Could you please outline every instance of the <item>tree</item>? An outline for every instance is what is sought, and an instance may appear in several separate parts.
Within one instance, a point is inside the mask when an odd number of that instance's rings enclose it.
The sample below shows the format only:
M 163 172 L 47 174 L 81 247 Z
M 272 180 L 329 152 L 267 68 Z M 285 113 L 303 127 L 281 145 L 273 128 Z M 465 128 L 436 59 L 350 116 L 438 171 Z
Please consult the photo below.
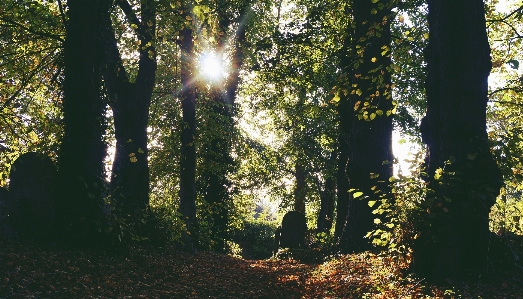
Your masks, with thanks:
M 128 225 L 139 225 L 148 208 L 149 200 L 149 176 L 147 136 L 147 129 L 150 103 L 155 81 L 155 76 L 157 65 L 155 47 L 156 13 L 155 1 L 140 0 L 141 20 L 136 14 L 133 8 L 127 0 L 118 0 L 117 3 L 124 13 L 130 26 L 137 38 L 138 50 L 138 69 L 137 74 L 130 74 L 122 60 L 110 19 L 106 19 L 106 27 L 109 31 L 106 35 L 106 50 L 108 57 L 108 66 L 104 74 L 109 100 L 109 104 L 113 112 L 116 144 L 115 157 L 113 163 L 110 188 L 111 192 L 111 199 L 116 215 L 122 220 L 129 219 Z
M 234 160 L 231 154 L 235 131 L 233 118 L 235 114 L 235 102 L 240 79 L 240 71 L 242 67 L 244 57 L 243 53 L 246 35 L 246 28 L 249 10 L 249 1 L 242 2 L 236 7 L 231 3 L 217 1 L 217 13 L 218 33 L 217 52 L 221 55 L 225 55 L 226 50 L 227 38 L 230 38 L 232 42 L 231 69 L 230 73 L 224 81 L 224 85 L 217 88 L 211 88 L 210 96 L 211 100 L 210 104 L 211 110 L 208 116 L 207 124 L 213 131 L 205 142 L 202 156 L 206 165 L 202 175 L 202 180 L 204 184 L 204 200 L 209 206 L 212 234 L 215 241 L 213 248 L 217 251 L 223 251 L 225 247 L 225 239 L 227 235 L 227 226 L 229 219 L 229 210 L 233 208 L 229 189 L 231 185 L 228 177 L 235 165 Z
M 332 173 L 327 172 L 327 173 L 323 189 L 321 190 L 320 199 L 320 209 L 318 213 L 317 226 L 317 232 L 319 233 L 323 232 L 326 233 L 330 232 L 331 229 L 334 222 L 333 220 L 336 197 L 336 185 L 335 174 L 331 172 Z M 328 161 L 328 169 L 335 169 L 335 165 L 337 160 L 337 152 L 333 151 Z
M 182 241 L 190 248 L 197 243 L 196 194 L 196 151 L 195 146 L 196 124 L 196 89 L 194 83 L 194 49 L 193 30 L 189 25 L 185 25 L 185 28 L 181 29 L 179 34 L 180 38 L 181 60 L 181 91 L 182 111 L 183 117 L 182 122 L 180 139 L 181 143 L 180 172 L 180 211 L 184 220 L 186 232 L 182 232 Z M 191 15 L 185 12 L 186 17 Z M 190 11 L 188 7 L 183 10 Z
M 103 140 L 103 136 L 105 132 L 105 123 L 104 118 L 106 102 L 102 94 L 102 71 L 107 60 L 104 53 L 103 34 L 105 30 L 102 20 L 109 17 L 110 0 L 98 0 L 94 2 L 88 2 L 80 0 L 68 0 L 68 20 L 64 45 L 64 96 L 63 103 L 64 125 L 64 135 L 60 149 L 59 170 L 56 191 L 59 219 L 59 223 L 62 228 L 71 230 L 67 237 L 82 238 L 95 232 L 92 226 L 101 210 L 100 208 L 104 177 L 104 158 L 106 154 L 106 146 Z
M 346 28 L 355 32 L 346 34 L 352 38 L 345 41 L 345 51 L 351 55 L 342 58 L 341 64 L 346 75 L 344 85 L 338 92 L 340 99 L 339 109 L 340 127 L 338 177 L 338 210 L 336 227 L 342 250 L 349 252 L 360 252 L 371 248 L 371 243 L 363 237 L 372 230 L 375 217 L 370 199 L 377 200 L 377 190 L 384 194 L 388 193 L 388 181 L 392 174 L 392 115 L 395 109 L 392 102 L 391 63 L 391 37 L 390 32 L 392 1 L 375 1 L 357 0 L 352 3 L 353 25 Z
M 344 36 L 339 35 L 340 28 L 344 28 L 349 20 L 343 13 L 347 4 L 343 1 L 316 2 L 312 1 L 296 1 L 294 6 L 279 10 L 280 12 L 256 41 L 256 60 L 253 68 L 257 77 L 246 86 L 249 90 L 248 97 L 252 101 L 247 109 L 252 109 L 254 120 L 259 115 L 267 115 L 262 131 L 271 131 L 273 136 L 269 145 L 275 150 L 279 163 L 278 171 L 271 174 L 279 177 L 280 184 L 273 184 L 271 189 L 281 200 L 281 208 L 311 213 L 320 211 L 320 197 L 328 207 L 329 196 L 323 196 L 332 192 L 335 188 L 336 180 L 332 174 L 335 166 L 332 160 L 333 153 L 335 162 L 337 120 L 335 113 L 337 104 L 331 91 L 336 84 L 339 68 L 337 53 Z M 332 221 L 334 205 L 332 200 L 332 209 L 323 209 L 321 219 Z M 290 183 L 294 185 L 292 189 L 285 185 Z
M 6 0 L 0 4 L 0 45 L 1 50 L 0 59 L 1 70 L 0 75 L 0 141 L 0 185 L 6 185 L 10 167 L 13 162 L 20 154 L 31 151 L 44 153 L 56 159 L 63 131 L 62 114 L 63 55 L 63 45 L 65 34 L 65 15 L 61 15 L 59 6 L 55 3 L 42 3 L 34 1 Z
M 485 272 L 486 268 L 489 232 L 488 227 L 488 215 L 502 184 L 500 172 L 490 152 L 486 128 L 487 80 L 491 68 L 490 49 L 486 32 L 484 3 L 480 0 L 453 1 L 449 0 L 436 1 L 430 0 L 428 4 L 429 13 L 428 17 L 430 37 L 426 55 L 428 67 L 428 76 L 426 82 L 428 110 L 421 124 L 422 139 L 429 149 L 426 160 L 427 178 L 431 191 L 423 204 L 425 221 L 419 228 L 420 233 L 415 250 L 415 265 L 422 273 L 438 278 L 457 276 L 471 272 L 476 274 Z

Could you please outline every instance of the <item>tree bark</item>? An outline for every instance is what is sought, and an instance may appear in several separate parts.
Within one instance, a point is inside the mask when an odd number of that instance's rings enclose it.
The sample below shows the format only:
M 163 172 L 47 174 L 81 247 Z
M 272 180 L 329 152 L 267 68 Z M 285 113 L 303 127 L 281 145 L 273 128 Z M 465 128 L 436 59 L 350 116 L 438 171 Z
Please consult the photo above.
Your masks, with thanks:
M 392 173 L 392 118 L 393 108 L 391 96 L 390 51 L 391 40 L 390 29 L 391 1 L 383 0 L 375 3 L 365 0 L 358 0 L 353 2 L 354 28 L 353 41 L 351 45 L 352 60 L 349 65 L 347 82 L 350 86 L 347 97 L 341 98 L 349 103 L 343 106 L 345 110 L 340 112 L 348 115 L 347 122 L 340 125 L 344 139 L 348 156 L 346 167 L 346 174 L 348 178 L 349 192 L 346 214 L 341 214 L 337 217 L 346 217 L 346 221 L 341 239 L 341 250 L 347 252 L 361 252 L 372 248 L 371 240 L 364 238 L 367 233 L 373 229 L 375 215 L 371 213 L 376 207 L 369 207 L 368 200 L 378 200 L 376 189 L 388 194 L 388 180 Z M 356 192 L 363 192 L 363 195 L 355 196 Z
M 179 209 L 184 219 L 186 231 L 182 234 L 182 241 L 188 250 L 192 250 L 198 241 L 197 236 L 198 231 L 197 227 L 196 210 L 196 155 L 195 144 L 194 144 L 196 132 L 196 91 L 193 82 L 194 78 L 193 69 L 194 62 L 193 55 L 194 42 L 193 41 L 193 30 L 190 28 L 185 28 L 180 31 L 181 65 L 181 78 L 182 88 L 181 92 L 182 106 L 182 115 L 183 121 L 181 125 L 181 147 L 180 170 L 180 205 Z
M 149 200 L 149 177 L 147 139 L 147 128 L 150 103 L 155 80 L 155 74 L 157 66 L 154 43 L 155 41 L 156 13 L 154 2 L 141 0 L 141 20 L 136 16 L 129 3 L 125 0 L 118 0 L 118 4 L 124 12 L 131 26 L 135 28 L 136 35 L 140 42 L 139 59 L 139 69 L 135 82 L 130 82 L 126 71 L 123 65 L 112 27 L 108 39 L 109 67 L 104 77 L 107 83 L 109 98 L 114 118 L 116 146 L 115 158 L 113 164 L 110 188 L 112 204 L 116 215 L 130 226 L 137 226 L 133 229 L 140 230 L 138 226 L 147 212 Z
M 487 266 L 487 257 L 489 230 L 488 225 L 488 216 L 502 183 L 500 172 L 490 152 L 486 128 L 487 80 L 491 69 L 490 52 L 486 31 L 484 5 L 482 0 L 430 0 L 428 2 L 430 39 L 426 55 L 428 74 L 426 82 L 428 109 L 421 126 L 422 138 L 429 148 L 426 159 L 429 186 L 433 191 L 428 195 L 423 207 L 426 225 L 419 228 L 421 234 L 416 243 L 415 256 L 415 267 L 422 273 L 438 278 L 456 277 L 466 273 L 485 273 Z
M 106 154 L 106 145 L 103 140 L 106 127 L 104 119 L 106 102 L 102 94 L 102 69 L 106 60 L 103 47 L 102 36 L 104 29 L 103 18 L 108 17 L 111 1 L 105 0 L 99 0 L 88 2 L 80 0 L 68 0 L 69 18 L 66 29 L 66 37 L 64 47 L 64 55 L 65 73 L 63 106 L 64 120 L 64 136 L 61 144 L 57 185 L 55 190 L 60 228 L 67 228 L 68 232 L 64 236 L 71 240 L 84 240 L 91 243 L 97 228 L 92 225 L 101 214 L 102 194 L 104 178 L 104 158 Z

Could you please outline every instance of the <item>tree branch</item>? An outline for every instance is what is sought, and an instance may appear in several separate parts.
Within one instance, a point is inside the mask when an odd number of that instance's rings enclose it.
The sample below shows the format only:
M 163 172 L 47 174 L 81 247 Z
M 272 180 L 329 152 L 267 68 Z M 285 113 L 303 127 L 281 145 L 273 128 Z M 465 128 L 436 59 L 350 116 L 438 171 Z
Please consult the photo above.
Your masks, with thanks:
M 117 0 L 118 5 L 122 10 L 126 16 L 131 26 L 131 28 L 133 28 L 135 32 L 138 36 L 140 35 L 138 29 L 139 28 L 141 23 L 140 21 L 133 10 L 130 4 L 127 0 Z
M 45 32 L 34 30 L 30 28 L 26 27 L 21 24 L 7 18 L 0 18 L 0 21 L 13 25 L 25 31 L 38 36 L 50 38 L 56 40 L 60 42 L 64 42 L 64 39 L 57 35 L 52 34 Z

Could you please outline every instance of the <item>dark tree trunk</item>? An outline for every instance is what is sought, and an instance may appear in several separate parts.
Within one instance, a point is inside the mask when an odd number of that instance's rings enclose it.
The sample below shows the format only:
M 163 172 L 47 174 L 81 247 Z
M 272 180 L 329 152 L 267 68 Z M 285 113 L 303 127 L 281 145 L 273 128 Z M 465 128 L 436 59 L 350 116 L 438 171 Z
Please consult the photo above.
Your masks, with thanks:
M 104 31 L 102 19 L 108 17 L 111 1 L 105 0 L 99 0 L 87 2 L 80 0 L 68 0 L 69 18 L 66 29 L 66 38 L 64 46 L 64 53 L 65 75 L 63 108 L 65 129 L 60 151 L 59 169 L 56 190 L 56 194 L 60 228 L 66 228 L 70 231 L 64 237 L 76 240 L 84 239 L 88 235 L 95 232 L 97 228 L 92 226 L 96 218 L 101 212 L 101 196 L 104 178 L 104 158 L 106 154 L 106 145 L 103 140 L 106 126 L 104 120 L 106 103 L 102 95 L 102 68 L 106 60 L 101 36 Z
M 338 147 L 337 172 L 336 171 L 337 188 L 336 197 L 337 195 L 336 213 L 335 232 L 334 232 L 336 240 L 339 242 L 345 228 L 347 212 L 348 212 L 349 194 L 349 181 L 346 173 L 348 158 L 348 145 L 347 134 L 350 130 L 349 121 L 351 114 L 345 112 L 351 112 L 346 107 L 348 104 L 348 100 L 341 100 L 338 106 L 339 123 L 340 131 L 338 138 Z
M 305 198 L 306 192 L 305 171 L 303 165 L 302 166 L 298 160 L 295 166 L 295 174 L 296 184 L 294 192 L 294 210 L 306 215 L 305 210 Z
M 214 251 L 223 251 L 225 247 L 225 240 L 227 236 L 227 228 L 229 216 L 229 210 L 232 204 L 229 192 L 230 183 L 227 177 L 234 165 L 234 160 L 231 156 L 232 143 L 234 130 L 234 122 L 232 118 L 234 115 L 235 100 L 240 78 L 239 77 L 240 70 L 244 60 L 243 47 L 245 42 L 246 18 L 249 7 L 245 6 L 242 10 L 239 17 L 240 22 L 234 36 L 234 51 L 231 63 L 232 69 L 226 81 L 225 87 L 221 89 L 216 89 L 213 95 L 213 112 L 215 119 L 214 121 L 221 130 L 221 134 L 213 134 L 213 138 L 210 142 L 209 147 L 204 156 L 205 163 L 209 166 L 203 177 L 206 186 L 204 198 L 211 208 L 212 228 L 215 241 Z M 219 41 L 218 52 L 222 53 L 225 48 L 226 36 L 226 32 L 229 28 L 231 22 L 225 14 L 225 10 L 221 11 L 219 25 L 221 37 Z
M 118 4 L 124 12 L 131 25 L 136 28 L 135 32 L 140 41 L 139 62 L 139 69 L 135 82 L 130 82 L 122 62 L 114 34 L 111 29 L 107 42 L 109 57 L 109 68 L 105 74 L 110 103 L 113 112 L 115 128 L 116 150 L 113 166 L 110 186 L 112 203 L 116 216 L 123 220 L 129 225 L 139 225 L 148 208 L 149 178 L 147 139 L 147 129 L 149 109 L 155 79 L 156 65 L 156 55 L 154 45 L 156 14 L 154 2 L 145 0 L 141 1 L 141 20 L 136 16 L 129 3 L 125 0 L 118 0 Z
M 415 248 L 415 266 L 424 274 L 439 278 L 444 278 L 462 275 L 470 271 L 476 274 L 484 272 L 487 266 L 487 255 L 489 231 L 488 224 L 488 215 L 498 193 L 502 182 L 499 170 L 490 152 L 486 129 L 487 79 L 491 68 L 490 51 L 486 32 L 484 4 L 481 0 L 432 0 L 428 1 L 430 42 L 426 53 L 428 72 L 426 84 L 428 103 L 428 110 L 421 126 L 423 141 L 429 146 L 426 160 L 429 186 L 434 191 L 428 195 L 423 208 L 427 225 L 419 228 L 421 234 Z
M 317 225 L 317 232 L 319 233 L 323 232 L 327 233 L 331 230 L 333 223 L 333 218 L 335 199 L 336 182 L 334 177 L 332 175 L 328 175 L 325 181 L 323 190 L 321 190 L 320 200 L 321 202 L 320 206 L 320 210 L 318 214 Z M 332 152 L 329 161 L 328 169 L 334 168 L 337 158 L 337 152 Z
M 378 199 L 375 189 L 388 194 L 388 181 L 392 173 L 392 111 L 393 107 L 391 98 L 390 49 L 391 40 L 390 29 L 391 1 L 379 1 L 375 3 L 365 0 L 358 0 L 353 2 L 354 24 L 354 37 L 351 47 L 352 60 L 348 72 L 348 82 L 350 86 L 347 99 L 349 103 L 342 112 L 348 114 L 348 123 L 341 126 L 342 133 L 345 137 L 348 155 L 346 173 L 349 180 L 349 188 L 354 190 L 349 193 L 345 227 L 341 239 L 341 249 L 346 252 L 360 252 L 372 248 L 371 240 L 363 237 L 374 228 L 374 221 L 375 215 L 371 213 L 376 207 L 369 207 L 368 201 Z M 356 192 L 363 192 L 363 195 L 355 196 Z M 378 7 L 385 5 L 382 9 Z
M 198 231 L 197 227 L 196 210 L 196 189 L 195 185 L 196 173 L 196 153 L 194 144 L 196 132 L 196 91 L 192 83 L 193 79 L 193 67 L 194 63 L 193 58 L 193 32 L 191 28 L 186 28 L 180 31 L 181 65 L 181 76 L 182 90 L 181 90 L 183 122 L 181 125 L 181 147 L 180 170 L 180 211 L 185 222 L 186 230 L 182 236 L 182 241 L 188 249 L 192 249 L 197 243 L 197 235 Z

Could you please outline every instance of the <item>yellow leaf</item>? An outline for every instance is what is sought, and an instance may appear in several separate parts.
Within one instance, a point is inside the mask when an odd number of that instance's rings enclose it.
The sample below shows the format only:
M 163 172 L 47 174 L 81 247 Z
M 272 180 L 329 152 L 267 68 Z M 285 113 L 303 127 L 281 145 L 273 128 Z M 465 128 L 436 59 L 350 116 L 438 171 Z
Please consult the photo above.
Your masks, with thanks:
M 398 17 L 400 23 L 404 23 L 404 16 L 402 15 L 400 15 L 399 18 Z
M 361 101 L 357 101 L 354 106 L 354 111 L 357 111 L 361 103 Z
M 370 120 L 371 120 L 375 119 L 376 115 L 376 113 L 371 113 L 370 116 Z
M 377 60 L 376 56 L 375 58 L 374 56 L 371 60 L 371 62 L 376 62 Z
M 360 96 L 362 95 L 362 91 L 359 89 L 357 89 L 356 92 L 357 95 Z

